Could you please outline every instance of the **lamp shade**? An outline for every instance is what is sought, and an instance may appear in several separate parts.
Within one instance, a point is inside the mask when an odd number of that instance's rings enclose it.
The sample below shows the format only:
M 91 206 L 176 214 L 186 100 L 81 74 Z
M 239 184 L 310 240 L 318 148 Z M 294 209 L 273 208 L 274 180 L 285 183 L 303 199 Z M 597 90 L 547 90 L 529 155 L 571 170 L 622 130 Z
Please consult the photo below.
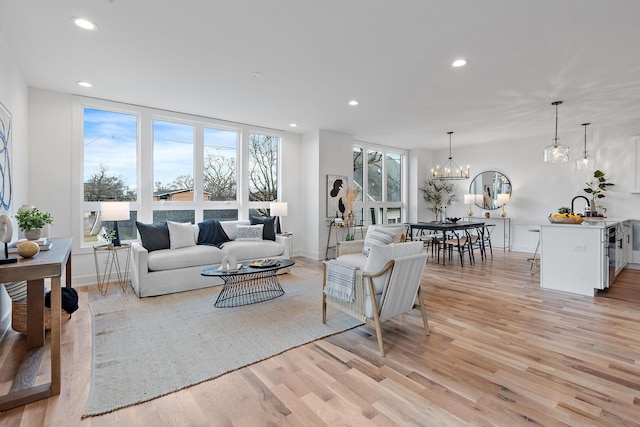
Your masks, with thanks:
M 467 204 L 475 204 L 476 199 L 476 195 L 474 194 L 465 194 L 464 197 L 464 203 Z
M 101 219 L 104 221 L 113 221 L 130 220 L 130 207 L 129 202 L 100 202 Z
M 273 216 L 283 217 L 288 215 L 288 203 L 286 202 L 271 202 L 270 205 L 270 214 Z

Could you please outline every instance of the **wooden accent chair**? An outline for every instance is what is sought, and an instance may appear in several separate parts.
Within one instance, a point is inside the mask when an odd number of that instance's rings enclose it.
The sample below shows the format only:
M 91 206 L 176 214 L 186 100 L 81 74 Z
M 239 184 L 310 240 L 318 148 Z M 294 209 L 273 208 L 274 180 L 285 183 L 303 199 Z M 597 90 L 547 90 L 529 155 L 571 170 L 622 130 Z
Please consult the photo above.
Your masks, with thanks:
M 428 254 L 423 251 L 422 242 L 411 242 L 372 246 L 368 256 L 355 252 L 358 246 L 356 242 L 349 242 L 347 255 L 338 248 L 337 261 L 350 262 L 360 266 L 355 275 L 354 301 L 343 301 L 326 294 L 324 290 L 327 285 L 327 269 L 329 261 L 325 261 L 325 272 L 323 282 L 322 314 L 324 323 L 326 323 L 328 305 L 338 309 L 360 320 L 375 329 L 379 346 L 380 355 L 384 357 L 384 349 L 381 323 L 403 313 L 419 308 L 421 312 L 426 335 L 429 335 L 428 319 L 420 285 Z

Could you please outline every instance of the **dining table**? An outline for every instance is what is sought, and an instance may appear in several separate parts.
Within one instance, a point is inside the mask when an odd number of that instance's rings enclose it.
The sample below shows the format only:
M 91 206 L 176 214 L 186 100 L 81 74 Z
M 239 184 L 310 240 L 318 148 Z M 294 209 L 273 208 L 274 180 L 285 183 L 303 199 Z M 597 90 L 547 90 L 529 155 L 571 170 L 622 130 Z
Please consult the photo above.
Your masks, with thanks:
M 451 238 L 461 238 L 457 231 L 467 231 L 471 229 L 479 230 L 480 235 L 483 231 L 486 222 L 437 222 L 425 222 L 407 223 L 406 225 L 409 231 L 408 236 L 409 240 L 419 240 L 425 236 L 424 232 L 427 231 L 435 232 L 431 239 L 436 243 L 440 242 L 441 243 L 446 241 Z M 446 257 L 442 256 L 442 264 L 445 264 Z M 438 249 L 438 263 L 440 262 L 439 251 Z

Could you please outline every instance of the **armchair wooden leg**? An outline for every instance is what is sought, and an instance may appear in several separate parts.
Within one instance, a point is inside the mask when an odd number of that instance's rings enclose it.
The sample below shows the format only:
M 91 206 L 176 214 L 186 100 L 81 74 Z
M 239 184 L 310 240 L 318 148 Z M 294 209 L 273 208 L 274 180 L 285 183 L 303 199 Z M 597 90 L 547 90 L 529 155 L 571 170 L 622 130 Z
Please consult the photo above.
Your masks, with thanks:
M 324 270 L 322 288 L 322 324 L 326 324 L 327 305 L 326 300 L 326 295 L 324 292 L 326 285 L 327 269 L 327 265 L 325 262 L 324 266 Z
M 385 356 L 384 349 L 384 341 L 383 343 L 381 324 L 378 316 L 376 314 L 375 322 L 375 326 L 377 338 L 379 346 L 379 351 L 381 356 L 383 357 Z
M 425 330 L 425 335 L 429 336 L 430 332 L 428 322 L 428 317 L 425 306 L 421 288 L 420 289 L 419 287 L 417 296 L 419 303 L 419 307 L 421 311 L 424 326 Z

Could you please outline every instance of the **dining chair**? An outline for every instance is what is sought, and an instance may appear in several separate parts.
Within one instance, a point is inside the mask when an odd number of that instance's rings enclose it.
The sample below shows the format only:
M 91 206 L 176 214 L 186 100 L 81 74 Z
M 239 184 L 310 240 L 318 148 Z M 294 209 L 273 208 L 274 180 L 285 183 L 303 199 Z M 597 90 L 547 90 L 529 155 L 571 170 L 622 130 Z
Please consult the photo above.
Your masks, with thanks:
M 475 264 L 475 258 L 473 252 L 473 243 L 477 241 L 477 236 L 471 235 L 469 227 L 462 229 L 453 231 L 448 236 L 443 239 L 443 244 L 438 249 L 438 261 L 440 250 L 443 250 L 443 258 L 447 253 L 451 262 L 452 256 L 453 249 L 456 249 L 460 258 L 461 266 L 464 266 L 464 253 L 468 251 L 470 265 Z

